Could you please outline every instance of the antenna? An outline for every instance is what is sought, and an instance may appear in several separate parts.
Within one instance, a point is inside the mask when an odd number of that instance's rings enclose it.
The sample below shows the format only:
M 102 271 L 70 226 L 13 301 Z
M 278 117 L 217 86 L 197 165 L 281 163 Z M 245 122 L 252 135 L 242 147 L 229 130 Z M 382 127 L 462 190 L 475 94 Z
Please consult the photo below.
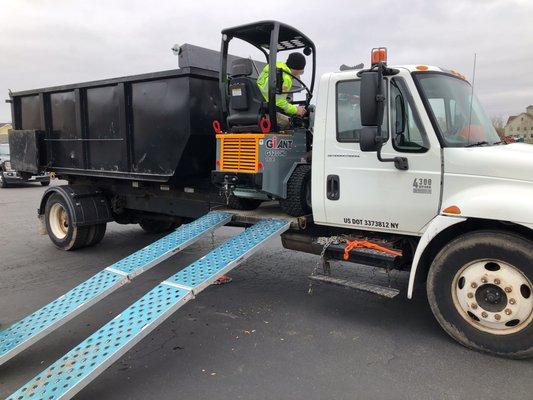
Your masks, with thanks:
M 468 134 L 468 141 L 470 144 L 470 134 L 472 118 L 473 98 L 474 94 L 475 78 L 476 67 L 477 53 L 474 53 L 473 71 L 472 78 L 471 92 L 470 105 L 469 115 Z

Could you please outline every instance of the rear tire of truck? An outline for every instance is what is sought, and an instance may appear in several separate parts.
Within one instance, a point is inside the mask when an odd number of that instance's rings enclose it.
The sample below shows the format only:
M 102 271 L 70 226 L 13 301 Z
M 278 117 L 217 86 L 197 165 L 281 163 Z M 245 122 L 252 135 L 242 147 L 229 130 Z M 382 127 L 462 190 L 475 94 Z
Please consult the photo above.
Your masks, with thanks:
M 9 185 L 8 184 L 6 180 L 3 172 L 1 170 L 0 172 L 0 188 L 8 188 Z
M 262 201 L 257 199 L 243 198 L 237 197 L 232 195 L 229 199 L 228 207 L 235 210 L 239 210 L 248 211 L 257 209 L 262 203 Z
M 53 194 L 48 198 L 45 209 L 45 222 L 48 235 L 55 246 L 62 250 L 69 251 L 83 247 L 86 245 L 90 227 L 85 226 L 81 227 L 77 227 L 70 223 L 73 219 L 69 212 L 69 208 L 65 200 L 59 194 Z
M 466 347 L 483 352 L 503 357 L 519 359 L 533 357 L 533 245 L 531 241 L 517 234 L 498 231 L 477 231 L 462 235 L 451 242 L 442 249 L 435 258 L 430 268 L 426 285 L 429 304 L 438 322 L 449 335 Z
M 49 180 L 47 181 L 42 181 L 40 182 L 41 186 L 45 187 L 50 185 L 50 181 Z
M 157 220 L 147 219 L 142 219 L 139 223 L 140 227 L 147 233 L 153 234 L 164 233 L 168 232 L 174 229 L 175 225 L 174 221 Z
M 287 183 L 287 198 L 279 200 L 282 210 L 287 214 L 291 216 L 297 217 L 309 214 L 311 213 L 311 166 L 307 164 L 297 166 Z
M 107 224 L 105 223 L 101 224 L 91 225 L 89 228 L 89 232 L 87 236 L 87 241 L 86 246 L 88 247 L 93 246 L 97 244 L 102 241 L 103 237 L 105 236 Z

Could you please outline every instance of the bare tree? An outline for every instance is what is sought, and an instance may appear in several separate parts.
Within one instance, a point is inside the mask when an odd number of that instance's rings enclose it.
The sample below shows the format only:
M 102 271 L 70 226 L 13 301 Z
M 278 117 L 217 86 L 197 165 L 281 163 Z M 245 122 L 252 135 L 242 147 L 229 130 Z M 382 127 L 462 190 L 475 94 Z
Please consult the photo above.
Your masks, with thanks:
M 505 135 L 505 123 L 503 118 L 501 117 L 492 117 L 491 120 L 493 126 L 500 137 L 503 138 Z

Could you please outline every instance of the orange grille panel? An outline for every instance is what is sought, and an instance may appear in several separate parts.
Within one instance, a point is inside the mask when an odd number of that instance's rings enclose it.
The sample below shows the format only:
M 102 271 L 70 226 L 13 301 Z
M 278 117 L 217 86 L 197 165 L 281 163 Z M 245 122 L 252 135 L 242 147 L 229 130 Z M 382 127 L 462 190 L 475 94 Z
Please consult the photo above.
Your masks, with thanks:
M 221 134 L 216 136 L 220 143 L 220 170 L 229 172 L 258 173 L 259 149 L 259 140 L 265 137 L 261 134 Z

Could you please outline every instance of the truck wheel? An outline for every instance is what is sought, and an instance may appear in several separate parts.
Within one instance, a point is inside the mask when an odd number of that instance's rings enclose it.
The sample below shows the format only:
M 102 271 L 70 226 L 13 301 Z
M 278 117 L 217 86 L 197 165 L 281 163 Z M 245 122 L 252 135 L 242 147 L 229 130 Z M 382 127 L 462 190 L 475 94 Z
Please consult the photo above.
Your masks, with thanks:
M 45 187 L 50 185 L 50 181 L 48 180 L 46 181 L 42 181 L 40 182 L 41 186 L 44 186 Z
M 494 231 L 477 231 L 460 236 L 444 247 L 435 258 L 430 268 L 427 281 L 427 293 L 430 306 L 437 320 L 447 333 L 466 347 L 492 354 L 512 358 L 525 358 L 533 356 L 533 245 L 531 241 L 517 234 Z
M 151 234 L 162 233 L 168 232 L 173 229 L 175 225 L 173 221 L 158 220 L 146 219 L 142 219 L 139 223 L 140 227 L 146 232 Z
M 69 209 L 64 199 L 60 195 L 52 194 L 47 201 L 45 209 L 45 221 L 47 233 L 54 245 L 60 249 L 68 251 L 77 249 L 86 245 L 90 227 L 77 227 L 71 224 L 72 218 L 70 214 Z
M 4 176 L 4 174 L 1 170 L 0 172 L 0 188 L 7 188 L 8 186 L 8 184 Z
M 103 238 L 106 232 L 107 223 L 103 223 L 101 224 L 91 225 L 89 228 L 89 232 L 87 236 L 87 241 L 86 246 L 89 247 L 98 244 Z
M 308 164 L 304 165 L 299 165 L 294 171 L 287 183 L 287 198 L 279 200 L 282 210 L 287 214 L 296 217 L 305 215 L 311 213 L 311 166 Z
M 228 207 L 235 210 L 255 210 L 261 205 L 262 201 L 257 199 L 243 198 L 237 197 L 232 195 L 229 199 Z

